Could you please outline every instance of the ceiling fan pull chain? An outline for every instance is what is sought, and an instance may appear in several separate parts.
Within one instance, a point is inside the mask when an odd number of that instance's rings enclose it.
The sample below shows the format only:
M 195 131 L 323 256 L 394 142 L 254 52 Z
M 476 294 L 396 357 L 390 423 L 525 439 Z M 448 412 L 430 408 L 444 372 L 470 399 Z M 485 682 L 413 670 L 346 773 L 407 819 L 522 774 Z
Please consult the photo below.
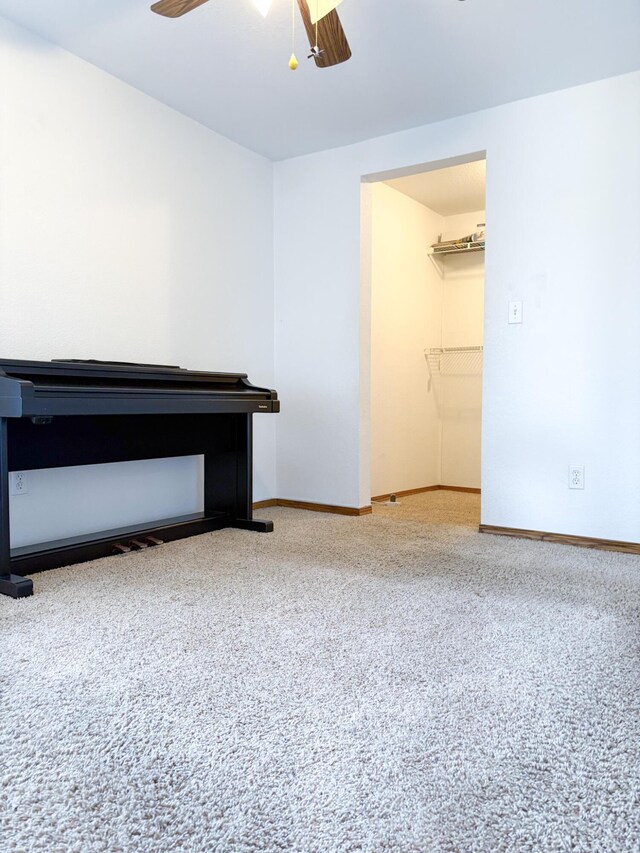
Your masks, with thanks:
M 311 47 L 311 52 L 308 57 L 310 59 L 315 59 L 316 63 L 324 52 L 324 50 L 319 48 L 318 41 L 318 25 L 319 21 L 318 14 L 318 0 L 315 0 L 316 5 L 315 6 L 315 34 L 314 38 L 315 42 Z M 311 29 L 307 29 L 310 40 L 314 31 L 313 28 L 313 18 L 311 18 Z M 310 14 L 310 6 L 304 1 L 307 9 L 307 13 Z
M 292 22 L 292 51 L 291 56 L 289 62 L 289 68 L 293 71 L 297 70 L 298 65 L 298 61 L 295 55 L 295 4 L 296 0 L 291 0 Z
M 316 12 L 315 33 L 315 47 L 317 51 L 318 49 L 318 0 L 316 0 Z

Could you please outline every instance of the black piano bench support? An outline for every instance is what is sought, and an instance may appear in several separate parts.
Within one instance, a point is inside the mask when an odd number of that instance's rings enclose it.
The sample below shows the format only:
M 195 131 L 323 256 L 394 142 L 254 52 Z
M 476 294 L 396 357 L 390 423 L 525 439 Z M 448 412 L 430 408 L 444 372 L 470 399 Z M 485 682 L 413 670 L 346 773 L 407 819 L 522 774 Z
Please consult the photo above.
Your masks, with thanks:
M 33 582 L 28 578 L 13 574 L 0 575 L 0 594 L 14 598 L 21 598 L 33 595 Z

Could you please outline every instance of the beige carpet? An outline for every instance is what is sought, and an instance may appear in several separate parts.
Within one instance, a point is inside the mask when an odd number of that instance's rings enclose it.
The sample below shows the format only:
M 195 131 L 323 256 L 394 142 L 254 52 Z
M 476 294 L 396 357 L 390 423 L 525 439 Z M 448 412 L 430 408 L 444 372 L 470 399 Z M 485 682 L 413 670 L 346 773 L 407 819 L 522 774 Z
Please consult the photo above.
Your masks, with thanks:
M 640 558 L 477 534 L 477 497 L 436 493 L 404 500 L 400 509 L 377 508 L 373 517 L 351 518 L 280 509 L 271 511 L 278 529 L 271 536 L 229 530 L 139 553 L 36 576 L 36 596 L 22 601 L 1 600 L 2 638 L 2 850 L 59 853 L 206 851 L 397 851 L 433 853 L 520 851 L 639 851 L 640 830 Z
M 468 493 L 440 490 L 404 497 L 399 497 L 395 506 L 390 506 L 388 502 L 375 501 L 373 505 L 373 512 L 380 517 L 431 524 L 468 527 L 477 531 L 480 521 L 480 495 Z

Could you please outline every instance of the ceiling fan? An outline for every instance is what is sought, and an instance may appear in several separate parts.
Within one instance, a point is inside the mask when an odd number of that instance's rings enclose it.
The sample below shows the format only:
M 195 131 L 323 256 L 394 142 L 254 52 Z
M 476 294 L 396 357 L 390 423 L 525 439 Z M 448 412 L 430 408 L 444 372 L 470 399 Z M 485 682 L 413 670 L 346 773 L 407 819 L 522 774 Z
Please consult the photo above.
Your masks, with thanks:
M 351 51 L 336 9 L 341 0 L 296 0 L 310 44 L 311 52 L 308 58 L 313 58 L 317 67 L 324 68 L 342 63 L 351 57 Z M 152 11 L 163 16 L 173 18 L 179 17 L 204 4 L 207 0 L 159 0 L 150 7 Z M 271 5 L 270 0 L 254 0 L 255 4 L 265 15 Z M 297 64 L 297 59 L 294 65 L 290 63 L 292 70 Z

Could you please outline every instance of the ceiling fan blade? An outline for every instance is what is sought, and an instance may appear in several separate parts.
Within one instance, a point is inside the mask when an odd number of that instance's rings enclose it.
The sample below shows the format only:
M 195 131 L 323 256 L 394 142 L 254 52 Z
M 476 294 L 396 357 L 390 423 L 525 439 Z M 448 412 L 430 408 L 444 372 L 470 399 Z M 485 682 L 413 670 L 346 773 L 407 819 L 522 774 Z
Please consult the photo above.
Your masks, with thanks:
M 153 12 L 166 17 L 175 18 L 179 17 L 209 1 L 207 0 L 160 0 L 150 7 Z
M 317 39 L 318 45 L 322 52 L 319 57 L 314 57 L 315 62 L 318 67 L 329 67 L 348 60 L 352 54 L 337 12 L 334 8 L 317 22 Z M 311 47 L 316 44 L 316 24 L 312 23 L 308 0 L 298 0 L 298 4 Z M 316 0 L 311 0 L 312 4 Z

